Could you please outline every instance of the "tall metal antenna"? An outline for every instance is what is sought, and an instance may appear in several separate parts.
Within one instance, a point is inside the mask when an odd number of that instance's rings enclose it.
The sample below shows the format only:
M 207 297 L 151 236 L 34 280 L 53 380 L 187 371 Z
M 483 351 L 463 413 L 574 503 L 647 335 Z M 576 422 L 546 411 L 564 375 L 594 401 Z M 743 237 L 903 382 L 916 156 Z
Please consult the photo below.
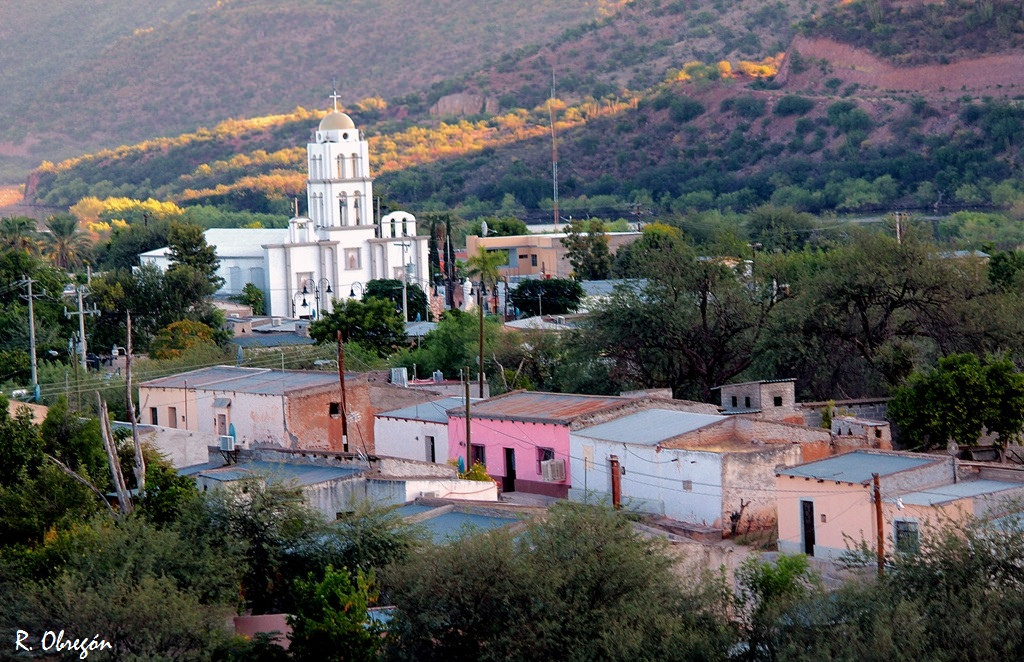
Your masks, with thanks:
M 554 224 L 556 232 L 559 224 L 558 180 L 558 170 L 557 145 L 554 108 L 555 92 L 555 71 L 552 67 L 552 74 L 551 97 L 549 100 L 549 110 L 551 131 L 552 153 L 553 202 L 553 208 Z

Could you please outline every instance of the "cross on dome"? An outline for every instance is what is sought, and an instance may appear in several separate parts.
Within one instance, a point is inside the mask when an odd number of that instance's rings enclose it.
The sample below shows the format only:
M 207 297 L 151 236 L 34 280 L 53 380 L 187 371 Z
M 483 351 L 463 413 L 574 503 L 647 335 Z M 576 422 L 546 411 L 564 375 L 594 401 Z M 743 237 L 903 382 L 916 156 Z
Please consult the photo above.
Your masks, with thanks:
M 340 97 L 335 87 L 333 94 L 328 96 L 333 100 L 334 112 L 339 112 L 338 105 L 338 100 Z

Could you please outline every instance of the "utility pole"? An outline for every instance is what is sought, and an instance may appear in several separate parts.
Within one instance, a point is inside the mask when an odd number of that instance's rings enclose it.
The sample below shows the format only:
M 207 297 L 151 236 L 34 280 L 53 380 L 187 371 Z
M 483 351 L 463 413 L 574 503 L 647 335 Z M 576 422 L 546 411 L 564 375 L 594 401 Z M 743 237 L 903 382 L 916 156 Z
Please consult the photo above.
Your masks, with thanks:
M 342 451 L 347 453 L 349 449 L 348 440 L 347 409 L 344 364 L 344 347 L 343 336 L 340 328 L 336 333 L 336 337 L 338 349 L 338 360 L 337 358 L 339 377 L 341 398 L 339 404 L 342 429 Z
M 484 399 L 484 326 L 483 303 L 483 294 L 484 284 L 481 280 L 478 296 L 479 324 L 479 397 Z
M 137 419 L 134 407 L 133 398 L 132 374 L 131 370 L 132 362 L 132 327 L 130 313 L 126 314 L 126 360 L 125 365 L 126 387 L 126 401 L 127 411 L 132 432 L 134 451 L 134 470 L 137 488 L 140 494 L 145 490 L 146 474 L 146 466 L 141 444 L 138 433 Z M 172 427 L 177 427 L 177 421 L 170 422 Z
M 31 375 L 33 390 L 33 401 L 37 403 L 40 401 L 40 391 L 38 381 L 36 341 L 34 317 L 34 307 L 33 302 L 34 298 L 32 286 L 36 281 L 23 274 L 23 279 L 20 284 L 26 285 L 28 293 L 26 298 L 28 303 L 29 319 L 30 346 L 31 368 Z
M 880 484 L 880 478 L 878 473 L 872 473 L 873 480 L 874 500 L 876 518 L 877 540 L 877 570 L 879 578 L 882 578 L 884 574 L 885 554 L 884 543 L 884 530 Z
M 404 323 L 409 323 L 407 293 L 407 289 L 408 273 L 406 259 L 406 250 L 411 246 L 411 242 L 401 242 L 398 244 L 402 249 L 402 307 Z
M 80 363 L 83 370 L 87 370 L 87 343 L 85 333 L 84 319 L 86 315 L 98 315 L 99 311 L 94 305 L 92 309 L 85 309 L 83 303 L 83 297 L 85 293 L 85 286 L 79 285 L 76 289 L 78 311 L 68 311 L 65 306 L 65 315 L 69 320 L 72 316 L 77 315 L 79 319 L 79 343 Z
M 609 457 L 612 488 L 612 502 L 613 508 L 617 510 L 621 509 L 621 471 L 619 458 L 615 454 Z
M 470 385 L 470 370 L 467 365 L 465 369 L 465 401 L 466 423 L 466 471 L 468 472 L 471 467 L 471 408 Z

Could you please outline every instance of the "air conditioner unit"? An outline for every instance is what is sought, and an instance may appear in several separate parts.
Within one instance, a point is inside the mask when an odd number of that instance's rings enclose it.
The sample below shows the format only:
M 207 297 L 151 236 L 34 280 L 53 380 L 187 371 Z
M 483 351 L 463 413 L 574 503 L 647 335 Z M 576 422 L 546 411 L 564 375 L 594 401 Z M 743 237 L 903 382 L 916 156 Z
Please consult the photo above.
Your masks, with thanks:
M 219 435 L 219 445 L 220 451 L 227 452 L 231 452 L 235 451 L 235 438 L 230 435 Z
M 425 491 L 420 494 L 420 498 L 430 499 L 434 499 L 438 498 L 438 493 L 435 491 Z
M 407 368 L 401 367 L 403 368 L 391 368 L 390 373 L 390 380 L 392 384 L 398 385 L 404 387 L 408 387 L 408 373 Z
M 566 480 L 565 459 L 553 459 L 541 462 L 542 475 L 544 482 L 560 482 Z

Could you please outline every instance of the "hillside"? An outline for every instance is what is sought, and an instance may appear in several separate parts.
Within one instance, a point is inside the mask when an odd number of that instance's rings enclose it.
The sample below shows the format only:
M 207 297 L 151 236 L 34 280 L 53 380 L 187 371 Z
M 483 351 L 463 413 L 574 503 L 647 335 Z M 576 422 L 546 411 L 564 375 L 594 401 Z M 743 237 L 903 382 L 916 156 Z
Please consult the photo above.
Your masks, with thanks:
M 506 55 L 472 75 L 448 79 L 427 90 L 383 103 L 357 104 L 350 112 L 370 137 L 378 194 L 415 211 L 451 208 L 468 217 L 497 211 L 540 220 L 550 215 L 550 136 L 546 100 L 554 68 L 563 215 L 624 216 L 642 209 L 666 214 L 709 210 L 742 211 L 766 201 L 812 211 L 883 211 L 893 208 L 1011 206 L 1021 200 L 1020 183 L 1010 179 L 1024 144 L 1024 113 L 1013 101 L 1024 81 L 1024 57 L 1016 51 L 970 53 L 961 43 L 955 62 L 900 66 L 865 49 L 818 35 L 813 25 L 794 37 L 783 4 L 737 3 L 715 14 L 706 3 L 646 1 L 627 4 L 615 14 L 564 32 L 546 44 Z M 303 191 L 303 144 L 319 113 L 300 109 L 289 115 L 225 123 L 212 130 L 126 147 L 40 168 L 29 180 L 29 199 L 65 207 L 86 194 L 156 197 L 262 211 L 287 210 L 287 198 Z M 463 119 L 430 117 L 428 106 L 440 98 L 452 107 L 485 103 L 493 111 Z M 820 10 L 814 21 L 827 21 L 832 12 L 850 12 L 851 4 Z
M 5 92 L 0 108 L 0 178 L 18 177 L 42 159 L 54 160 L 98 148 L 190 131 L 233 117 L 250 117 L 322 103 L 334 80 L 350 102 L 371 96 L 394 97 L 424 89 L 434 82 L 475 69 L 483 61 L 528 43 L 545 42 L 568 27 L 614 12 L 617 3 L 606 0 L 526 0 L 501 4 L 471 0 L 442 0 L 426 3 L 409 0 L 351 0 L 341 3 L 318 0 L 178 0 L 157 4 L 112 0 L 67 0 L 51 11 L 48 3 L 22 3 L 6 7 L 0 34 L 0 62 Z M 62 118 L 55 132 L 54 118 Z

